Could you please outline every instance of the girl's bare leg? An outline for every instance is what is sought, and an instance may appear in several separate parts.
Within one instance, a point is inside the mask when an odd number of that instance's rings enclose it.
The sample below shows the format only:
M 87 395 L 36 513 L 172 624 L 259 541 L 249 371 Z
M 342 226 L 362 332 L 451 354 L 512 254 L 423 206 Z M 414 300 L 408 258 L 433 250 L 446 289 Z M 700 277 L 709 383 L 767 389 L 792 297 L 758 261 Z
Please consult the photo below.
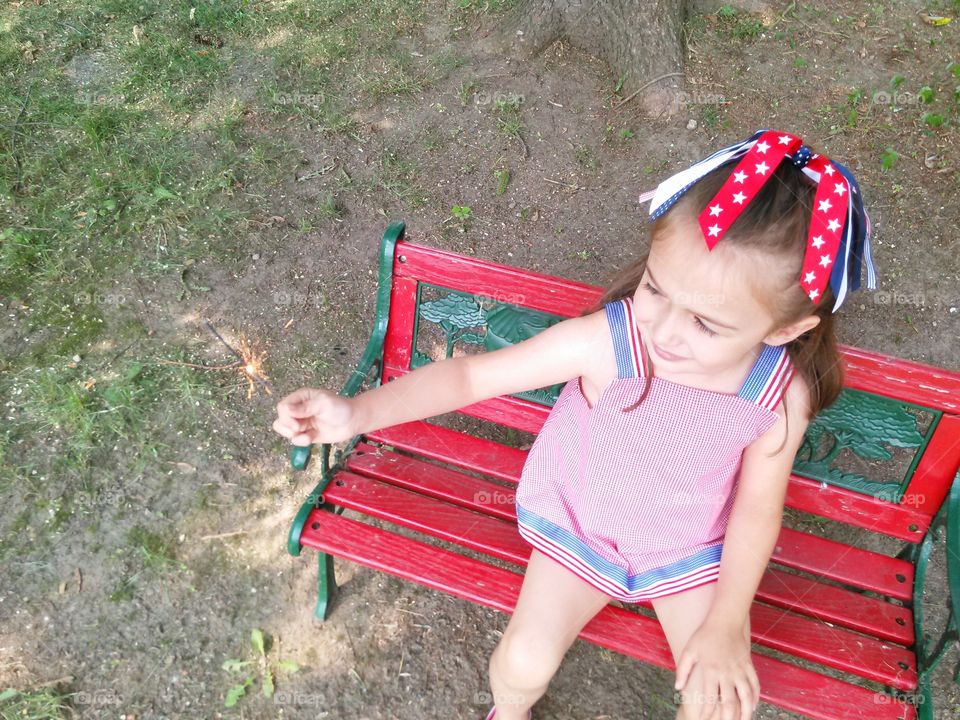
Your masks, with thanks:
M 680 654 L 687 642 L 705 618 L 713 601 L 717 585 L 715 581 L 679 593 L 652 599 L 651 602 L 666 637 L 676 665 Z M 685 720 L 688 714 L 685 703 L 679 707 L 676 720 Z M 750 640 L 750 624 L 748 618 L 744 628 L 745 637 Z M 719 717 L 719 713 L 715 713 L 715 717 Z
M 489 662 L 490 682 L 496 708 L 495 720 L 526 720 L 528 710 L 544 693 L 567 651 L 582 629 L 609 601 L 610 597 L 587 583 L 565 567 L 533 548 L 516 605 L 506 629 Z

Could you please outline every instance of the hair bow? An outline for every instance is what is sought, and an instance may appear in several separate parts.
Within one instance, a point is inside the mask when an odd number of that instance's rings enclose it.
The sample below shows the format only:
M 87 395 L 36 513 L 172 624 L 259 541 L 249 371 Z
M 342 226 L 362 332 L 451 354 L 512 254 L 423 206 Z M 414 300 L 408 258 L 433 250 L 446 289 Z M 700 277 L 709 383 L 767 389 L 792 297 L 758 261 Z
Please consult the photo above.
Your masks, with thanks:
M 698 221 L 708 248 L 712 249 L 784 159 L 789 158 L 800 170 L 817 184 L 807 243 L 799 282 L 813 303 L 817 304 L 828 282 L 836 300 L 831 312 L 836 312 L 845 300 L 848 291 L 859 289 L 861 284 L 861 265 L 865 259 L 867 266 L 867 288 L 876 289 L 876 275 L 870 247 L 871 227 L 857 182 L 849 170 L 839 163 L 814 153 L 798 136 L 774 130 L 759 130 L 747 140 L 722 148 L 694 165 L 666 179 L 654 190 L 642 193 L 640 203 L 651 199 L 649 221 L 653 221 L 668 210 L 690 187 L 706 174 L 728 161 L 740 158 L 738 163 L 719 191 L 698 216 Z

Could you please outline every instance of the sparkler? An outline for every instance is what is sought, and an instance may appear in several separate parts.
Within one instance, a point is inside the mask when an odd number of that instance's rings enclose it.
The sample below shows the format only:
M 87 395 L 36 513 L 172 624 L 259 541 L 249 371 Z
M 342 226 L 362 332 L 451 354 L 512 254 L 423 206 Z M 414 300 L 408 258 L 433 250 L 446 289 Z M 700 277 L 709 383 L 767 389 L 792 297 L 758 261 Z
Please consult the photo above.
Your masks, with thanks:
M 252 395 L 255 382 L 263 386 L 268 395 L 273 395 L 274 387 L 264 369 L 263 364 L 266 358 L 266 352 L 256 348 L 254 343 L 248 340 L 244 334 L 240 335 L 238 344 L 240 349 L 238 350 L 226 342 L 209 320 L 203 320 L 210 331 L 216 336 L 218 340 L 238 358 L 238 362 L 231 365 L 241 369 L 249 383 L 247 396 L 248 400 Z

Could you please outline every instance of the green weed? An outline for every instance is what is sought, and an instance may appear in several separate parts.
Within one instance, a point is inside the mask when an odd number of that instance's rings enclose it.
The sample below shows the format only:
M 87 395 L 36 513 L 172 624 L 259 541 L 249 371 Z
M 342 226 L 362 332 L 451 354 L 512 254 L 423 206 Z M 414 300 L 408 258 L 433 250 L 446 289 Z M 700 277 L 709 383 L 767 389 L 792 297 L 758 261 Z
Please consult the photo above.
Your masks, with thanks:
M 273 696 L 275 688 L 275 676 L 277 669 L 287 673 L 295 673 L 299 671 L 299 664 L 291 660 L 279 660 L 273 664 L 267 661 L 267 653 L 271 648 L 270 639 L 266 638 L 261 630 L 255 628 L 251 633 L 251 646 L 255 652 L 255 660 L 226 659 L 221 666 L 223 670 L 232 673 L 243 673 L 245 677 L 230 687 L 225 696 L 225 707 L 233 707 L 246 694 L 247 690 L 256 680 L 259 675 L 262 695 L 268 699 Z

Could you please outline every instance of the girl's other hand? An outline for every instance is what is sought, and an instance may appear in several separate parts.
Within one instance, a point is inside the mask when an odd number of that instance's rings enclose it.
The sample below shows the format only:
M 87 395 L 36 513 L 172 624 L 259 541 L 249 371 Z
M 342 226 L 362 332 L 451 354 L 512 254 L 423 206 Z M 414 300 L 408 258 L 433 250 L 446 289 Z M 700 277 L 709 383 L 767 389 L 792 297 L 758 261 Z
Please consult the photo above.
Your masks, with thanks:
M 354 429 L 355 415 L 351 399 L 323 389 L 301 388 L 283 398 L 278 404 L 277 409 L 278 416 L 272 427 L 279 434 L 290 439 L 294 446 L 305 446 L 316 443 L 335 443 L 348 440 L 355 435 Z
M 677 666 L 675 689 L 683 691 L 688 717 L 696 719 L 725 720 L 750 720 L 759 701 L 760 686 L 750 655 L 750 643 L 746 640 L 744 629 L 725 624 L 706 621 L 692 635 L 681 653 Z

